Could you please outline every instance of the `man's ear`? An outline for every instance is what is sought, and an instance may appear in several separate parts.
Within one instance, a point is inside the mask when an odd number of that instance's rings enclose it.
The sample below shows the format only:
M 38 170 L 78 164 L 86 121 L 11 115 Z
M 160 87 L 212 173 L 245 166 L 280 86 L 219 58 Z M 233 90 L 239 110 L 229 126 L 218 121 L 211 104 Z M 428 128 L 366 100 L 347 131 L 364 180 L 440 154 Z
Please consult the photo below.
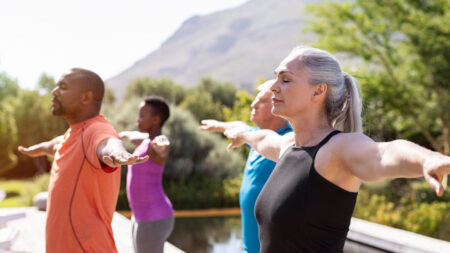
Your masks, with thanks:
M 81 102 L 86 105 L 91 103 L 94 99 L 94 95 L 92 91 L 87 91 L 82 94 L 82 98 Z
M 327 90 L 327 84 L 323 83 L 316 85 L 314 87 L 313 99 L 316 100 L 322 100 L 326 98 Z

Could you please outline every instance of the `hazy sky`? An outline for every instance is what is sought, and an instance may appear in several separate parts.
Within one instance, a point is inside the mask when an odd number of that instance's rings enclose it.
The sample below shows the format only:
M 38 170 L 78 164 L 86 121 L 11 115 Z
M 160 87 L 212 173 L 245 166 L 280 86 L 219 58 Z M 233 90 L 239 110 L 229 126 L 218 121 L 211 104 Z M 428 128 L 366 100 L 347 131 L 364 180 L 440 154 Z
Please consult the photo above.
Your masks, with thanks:
M 203 15 L 241 5 L 248 0 L 104 0 L 0 0 L 0 72 L 5 72 L 12 78 L 16 79 L 22 88 L 34 88 L 40 76 L 43 72 L 58 79 L 63 72 L 73 67 L 83 67 L 97 72 L 103 79 L 107 79 L 117 74 L 159 47 L 166 39 L 176 31 L 184 20 L 194 15 Z

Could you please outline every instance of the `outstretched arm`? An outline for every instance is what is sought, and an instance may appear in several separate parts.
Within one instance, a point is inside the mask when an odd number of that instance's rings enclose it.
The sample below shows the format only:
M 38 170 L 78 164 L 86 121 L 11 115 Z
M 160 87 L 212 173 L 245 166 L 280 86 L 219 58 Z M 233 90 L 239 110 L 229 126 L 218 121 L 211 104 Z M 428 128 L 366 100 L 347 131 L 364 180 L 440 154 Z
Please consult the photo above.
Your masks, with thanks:
M 342 158 L 344 162 L 354 175 L 363 180 L 370 181 L 375 181 L 387 178 L 410 177 L 417 177 L 424 176 L 426 180 L 434 190 L 438 196 L 442 196 L 444 189 L 440 182 L 445 174 L 450 174 L 450 157 L 437 152 L 434 152 L 411 142 L 404 140 L 397 140 L 389 142 L 382 142 L 378 143 L 361 134 L 346 134 L 339 146 Z
M 202 125 L 199 126 L 199 129 L 203 131 L 215 132 L 219 132 L 223 133 L 224 131 L 234 129 L 240 128 L 244 128 L 244 129 L 248 127 L 248 125 L 243 122 L 239 121 L 225 122 L 209 119 L 205 119 L 207 120 L 202 120 L 201 123 Z
M 43 155 L 53 156 L 56 152 L 58 144 L 60 143 L 63 137 L 64 136 L 58 136 L 49 141 L 44 142 L 31 146 L 27 148 L 20 146 L 18 147 L 18 151 L 25 155 L 32 157 L 45 156 Z
M 119 133 L 119 137 L 123 140 L 125 140 L 129 141 L 136 146 L 137 146 L 141 144 L 143 140 L 148 139 L 149 137 L 148 133 L 144 133 L 137 131 L 123 131 Z
M 102 141 L 97 147 L 97 156 L 100 161 L 113 169 L 122 165 L 130 165 L 138 163 L 144 162 L 149 159 L 148 155 L 144 157 L 140 157 L 136 155 L 133 155 L 127 152 L 121 140 L 114 138 L 109 138 Z
M 294 135 L 293 132 L 287 134 L 283 136 L 280 135 L 274 131 L 265 129 L 260 130 L 256 131 L 242 131 L 234 129 L 235 130 L 227 130 L 224 132 L 225 136 L 231 140 L 231 142 L 227 148 L 229 151 L 246 143 L 263 156 L 269 159 L 277 162 L 280 155 L 288 145 L 293 143 L 294 139 Z

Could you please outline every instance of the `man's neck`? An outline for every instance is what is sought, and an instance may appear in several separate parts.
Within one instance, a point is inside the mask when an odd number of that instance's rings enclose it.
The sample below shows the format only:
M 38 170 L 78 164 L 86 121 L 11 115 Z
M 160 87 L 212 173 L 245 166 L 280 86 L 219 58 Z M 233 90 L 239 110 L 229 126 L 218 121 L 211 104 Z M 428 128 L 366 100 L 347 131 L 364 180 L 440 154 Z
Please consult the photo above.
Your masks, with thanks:
M 277 121 L 263 122 L 265 123 L 255 124 L 261 129 L 269 129 L 275 131 L 287 126 L 288 125 L 288 121 L 284 120 L 275 120 Z
M 78 115 L 74 117 L 65 117 L 65 119 L 68 123 L 69 125 L 73 125 L 84 121 L 98 116 L 99 114 L 99 112 L 88 112 L 90 113 L 85 113 Z

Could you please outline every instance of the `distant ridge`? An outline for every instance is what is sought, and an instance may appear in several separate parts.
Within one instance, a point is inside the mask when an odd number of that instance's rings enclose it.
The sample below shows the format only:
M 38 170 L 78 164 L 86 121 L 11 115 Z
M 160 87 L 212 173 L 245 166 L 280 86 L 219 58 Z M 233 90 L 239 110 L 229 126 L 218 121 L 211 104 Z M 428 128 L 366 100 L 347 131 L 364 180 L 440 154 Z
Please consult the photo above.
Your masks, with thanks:
M 160 48 L 139 60 L 132 66 L 107 81 L 107 86 L 114 90 L 119 100 L 123 98 L 126 88 L 130 81 L 138 77 L 149 76 L 153 78 L 168 77 L 180 85 L 189 86 L 195 85 L 202 77 L 209 77 L 221 81 L 229 81 L 244 89 L 251 90 L 258 78 L 272 78 L 274 69 L 293 47 L 305 41 L 307 35 L 302 34 L 301 29 L 304 22 L 301 11 L 305 4 L 323 2 L 319 0 L 250 0 L 241 6 L 204 16 L 194 16 L 186 20 L 178 30 L 162 44 Z

